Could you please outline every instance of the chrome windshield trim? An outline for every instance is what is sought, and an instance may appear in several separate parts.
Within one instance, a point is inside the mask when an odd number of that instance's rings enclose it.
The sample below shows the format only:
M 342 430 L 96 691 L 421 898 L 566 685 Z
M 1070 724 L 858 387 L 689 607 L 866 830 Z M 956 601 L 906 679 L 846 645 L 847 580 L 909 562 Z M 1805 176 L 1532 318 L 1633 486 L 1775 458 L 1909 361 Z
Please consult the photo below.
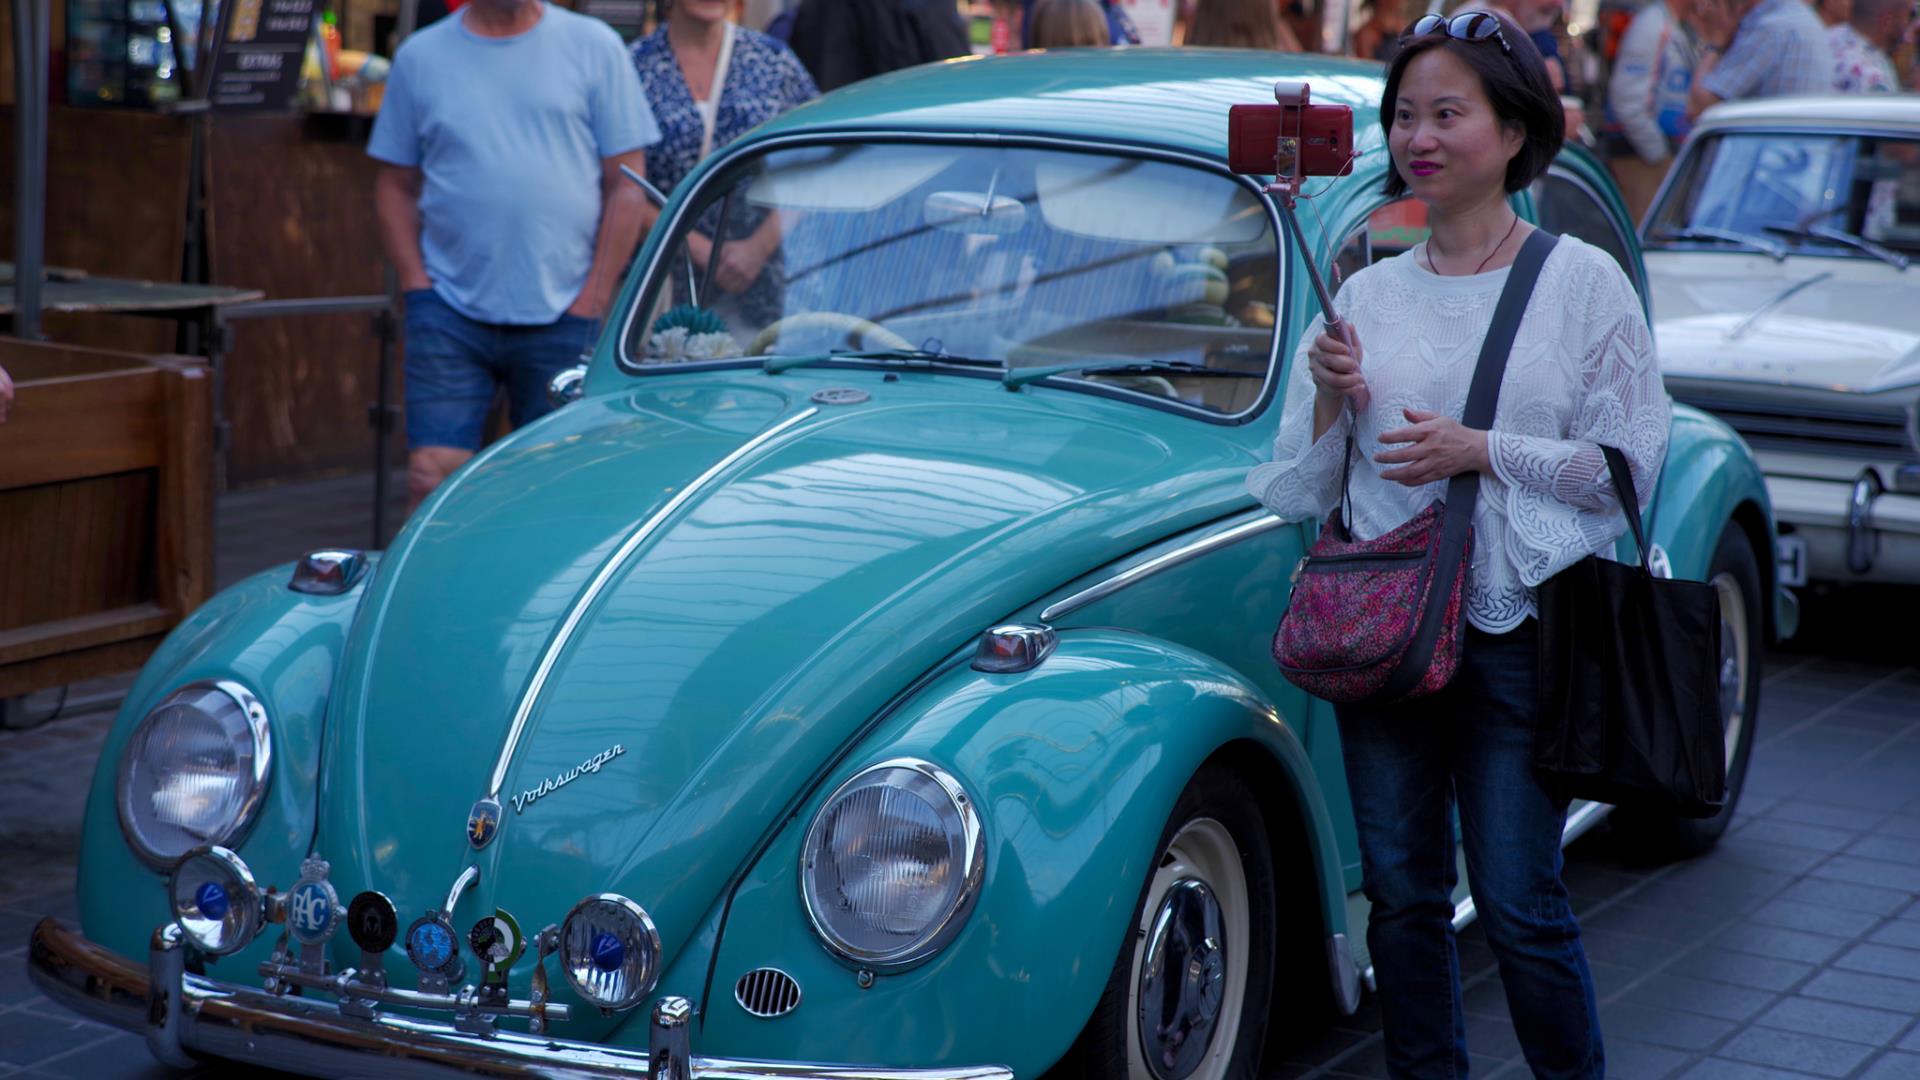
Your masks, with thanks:
M 588 584 L 575 599 L 564 620 L 549 641 L 519 701 L 488 785 L 488 795 L 498 799 L 525 727 L 560 656 L 585 618 L 586 614 L 628 559 L 692 498 L 731 467 L 792 428 L 817 414 L 819 410 L 811 405 L 749 439 L 699 475 L 632 532 L 602 565 Z
M 1041 622 L 1051 623 L 1151 576 L 1244 539 L 1282 527 L 1286 523 L 1262 509 L 1255 518 L 1224 526 L 1186 544 L 1136 564 L 1048 606 L 1040 614 Z
M 858 145 L 880 140 L 933 145 L 974 145 L 1117 154 L 1191 167 L 1223 178 L 1251 192 L 1267 216 L 1274 242 L 1277 319 L 1270 341 L 1265 380 L 1253 404 L 1235 414 L 1217 413 L 1179 401 L 1113 385 L 1068 379 L 1050 385 L 1096 396 L 1118 398 L 1218 425 L 1239 426 L 1260 417 L 1283 394 L 1282 345 L 1294 331 L 1292 310 L 1286 299 L 1291 279 L 1290 240 L 1278 208 L 1260 183 L 1230 171 L 1223 160 L 1197 152 L 1147 144 L 1060 134 L 971 132 L 867 127 L 849 127 L 787 134 L 729 144 L 675 188 L 675 196 L 692 179 L 697 184 L 675 204 L 672 218 L 656 222 L 649 234 L 672 239 L 701 188 L 741 158 L 799 146 L 843 144 Z M 746 368 L 758 365 L 763 358 L 749 357 L 667 364 L 646 364 L 630 355 L 633 325 L 641 310 L 640 300 L 668 257 L 669 239 L 662 239 L 616 302 L 626 305 L 614 351 L 615 367 L 624 374 L 650 377 L 690 371 Z M 1374 153 L 1371 148 L 1359 156 L 1363 159 Z
M 649 1052 L 644 1048 L 550 1038 L 501 1029 L 480 1037 L 441 1023 L 388 1014 L 369 1020 L 343 1015 L 336 1004 L 316 997 L 281 996 L 184 972 L 176 965 L 158 977 L 180 977 L 177 999 L 163 991 L 164 1006 L 155 1021 L 165 1025 L 148 1041 L 185 1051 L 313 1076 L 380 1075 L 467 1080 L 474 1076 L 584 1079 L 649 1077 Z M 32 983 L 51 1000 L 90 1019 L 136 1033 L 148 1031 L 151 985 L 148 969 L 86 939 L 76 928 L 49 917 L 32 930 L 27 964 Z M 691 1056 L 688 1080 L 1013 1080 L 1011 1069 L 996 1065 L 957 1065 L 925 1069 L 703 1057 Z M 179 959 L 184 952 L 177 948 L 164 955 Z

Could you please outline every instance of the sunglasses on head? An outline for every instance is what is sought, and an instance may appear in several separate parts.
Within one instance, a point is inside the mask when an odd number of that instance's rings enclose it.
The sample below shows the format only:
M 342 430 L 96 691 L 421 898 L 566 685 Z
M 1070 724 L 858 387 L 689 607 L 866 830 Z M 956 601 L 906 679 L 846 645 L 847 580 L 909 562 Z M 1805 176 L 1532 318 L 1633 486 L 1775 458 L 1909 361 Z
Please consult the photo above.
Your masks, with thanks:
M 1511 49 L 1501 29 L 1500 19 L 1491 13 L 1480 11 L 1460 12 L 1450 17 L 1436 14 L 1428 14 L 1415 21 L 1402 38 L 1403 42 L 1429 35 L 1436 35 L 1468 42 L 1496 41 L 1505 53 L 1511 54 Z

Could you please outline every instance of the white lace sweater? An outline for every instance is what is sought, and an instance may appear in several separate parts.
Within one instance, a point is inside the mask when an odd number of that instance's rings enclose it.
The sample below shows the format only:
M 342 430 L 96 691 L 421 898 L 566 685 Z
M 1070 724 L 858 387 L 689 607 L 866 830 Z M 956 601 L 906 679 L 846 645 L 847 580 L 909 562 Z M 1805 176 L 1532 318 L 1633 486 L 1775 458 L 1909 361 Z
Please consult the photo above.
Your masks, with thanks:
M 1605 553 L 1626 527 L 1599 444 L 1615 445 L 1627 459 L 1643 508 L 1651 497 L 1668 441 L 1670 411 L 1647 323 L 1629 280 L 1607 254 L 1572 237 L 1562 237 L 1543 268 L 1510 354 L 1488 443 L 1492 472 L 1483 476 L 1473 521 L 1475 540 L 1468 604 L 1469 623 L 1487 632 L 1504 633 L 1535 613 L 1534 586 L 1590 553 Z M 1441 277 L 1426 269 L 1418 248 L 1353 274 L 1335 298 L 1336 309 L 1356 330 L 1372 400 L 1359 416 L 1351 488 L 1354 534 L 1362 540 L 1384 534 L 1445 495 L 1445 480 L 1414 489 L 1382 478 L 1372 456 L 1392 447 L 1377 441 L 1381 433 L 1407 425 L 1401 409 L 1411 407 L 1462 416 L 1481 345 L 1509 270 Z M 1248 489 L 1284 520 L 1326 519 L 1340 499 L 1340 465 L 1350 420 L 1345 417 L 1312 442 L 1313 397 L 1305 351 L 1324 323 L 1316 317 L 1293 359 L 1273 461 L 1250 470 Z

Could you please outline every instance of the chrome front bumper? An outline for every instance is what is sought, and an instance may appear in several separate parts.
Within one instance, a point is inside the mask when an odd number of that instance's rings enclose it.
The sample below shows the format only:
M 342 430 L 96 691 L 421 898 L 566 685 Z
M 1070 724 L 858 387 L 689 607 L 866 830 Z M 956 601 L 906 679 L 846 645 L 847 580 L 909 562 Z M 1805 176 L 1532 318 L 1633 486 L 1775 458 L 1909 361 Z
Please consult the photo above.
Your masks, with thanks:
M 484 1035 L 468 1034 L 450 1025 L 388 1015 L 363 1020 L 342 1014 L 336 1003 L 314 997 L 291 997 L 215 981 L 185 972 L 186 951 L 167 927 L 155 932 L 146 968 L 86 939 L 75 927 L 49 917 L 32 930 L 28 959 L 31 981 L 52 1000 L 88 1018 L 144 1035 L 156 1058 L 171 1065 L 192 1065 L 196 1054 L 316 1076 L 493 1077 L 589 1078 L 649 1077 L 655 1080 L 1012 1080 L 1012 1071 L 998 1066 L 910 1069 L 704 1058 L 690 1054 L 684 999 L 665 999 L 653 1016 L 652 1045 L 660 1053 L 497 1031 Z

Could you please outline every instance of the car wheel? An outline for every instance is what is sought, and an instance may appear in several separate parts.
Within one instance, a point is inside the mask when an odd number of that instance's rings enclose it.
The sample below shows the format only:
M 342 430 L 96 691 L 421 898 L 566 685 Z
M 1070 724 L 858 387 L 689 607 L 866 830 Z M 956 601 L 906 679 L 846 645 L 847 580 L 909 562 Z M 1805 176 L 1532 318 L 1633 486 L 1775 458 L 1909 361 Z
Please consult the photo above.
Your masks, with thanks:
M 1726 829 L 1736 811 L 1747 773 L 1755 739 L 1759 700 L 1764 597 L 1758 564 L 1745 534 L 1737 525 L 1729 523 L 1719 540 L 1707 578 L 1719 594 L 1721 626 L 1720 697 L 1726 744 L 1726 803 L 1719 813 L 1712 818 L 1690 819 L 1616 810 L 1612 816 L 1613 828 L 1638 849 L 1669 858 L 1695 855 L 1710 849 Z
M 1196 775 L 1182 794 L 1162 834 L 1152 871 L 1102 997 L 1069 1055 L 1051 1075 L 1119 1080 L 1250 1080 L 1257 1077 L 1272 987 L 1275 898 L 1271 850 L 1256 796 L 1237 772 L 1210 766 Z

